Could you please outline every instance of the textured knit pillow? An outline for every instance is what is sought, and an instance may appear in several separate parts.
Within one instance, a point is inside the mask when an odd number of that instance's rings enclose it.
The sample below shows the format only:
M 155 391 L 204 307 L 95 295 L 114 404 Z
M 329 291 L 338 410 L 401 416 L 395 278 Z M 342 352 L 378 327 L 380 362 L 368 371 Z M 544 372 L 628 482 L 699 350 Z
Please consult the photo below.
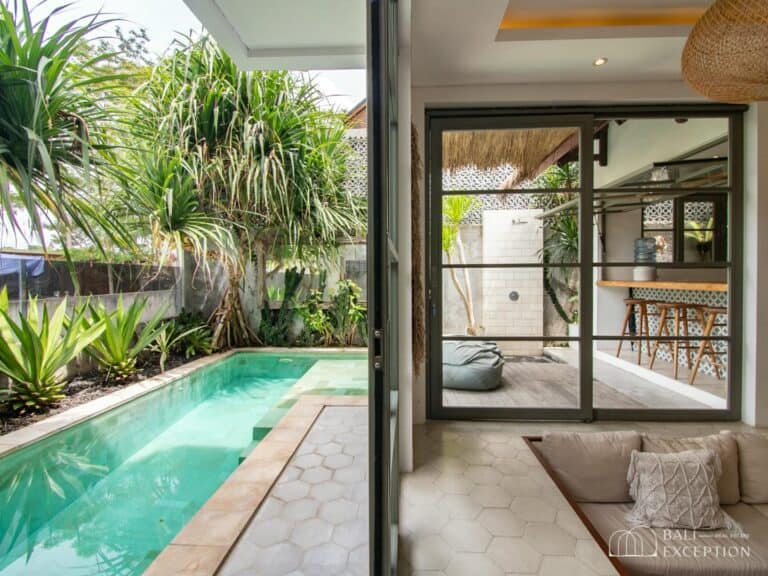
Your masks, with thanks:
M 719 457 L 714 450 L 691 450 L 675 453 L 655 453 L 634 451 L 631 456 L 627 479 L 629 484 L 629 492 L 635 501 L 635 505 L 626 518 L 631 524 L 662 528 L 699 529 L 715 529 L 727 527 L 731 524 L 720 507 L 717 485 L 722 469 Z

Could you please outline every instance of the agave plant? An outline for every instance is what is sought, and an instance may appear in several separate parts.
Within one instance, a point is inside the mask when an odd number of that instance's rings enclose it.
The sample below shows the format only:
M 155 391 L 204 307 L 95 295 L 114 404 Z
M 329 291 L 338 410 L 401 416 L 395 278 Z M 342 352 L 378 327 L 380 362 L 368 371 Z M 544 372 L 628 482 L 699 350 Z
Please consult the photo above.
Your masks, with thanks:
M 107 372 L 118 380 L 125 381 L 135 373 L 138 356 L 153 343 L 161 329 L 160 325 L 166 309 L 161 309 L 142 325 L 142 315 L 148 301 L 146 298 L 134 300 L 132 304 L 126 308 L 121 295 L 114 311 L 109 312 L 101 302 L 97 305 L 89 304 L 90 315 L 88 322 L 92 325 L 102 324 L 104 328 L 99 337 L 92 341 L 86 350 Z
M 18 323 L 10 317 L 7 291 L 5 287 L 0 294 L 0 372 L 11 380 L 10 388 L 3 393 L 4 399 L 14 410 L 23 413 L 40 411 L 62 399 L 65 382 L 63 368 L 104 332 L 104 322 L 87 323 L 82 308 L 76 311 L 72 317 L 67 316 L 67 300 L 63 300 L 50 317 L 44 305 L 41 312 L 36 298 L 29 301 L 26 315 L 20 314 Z

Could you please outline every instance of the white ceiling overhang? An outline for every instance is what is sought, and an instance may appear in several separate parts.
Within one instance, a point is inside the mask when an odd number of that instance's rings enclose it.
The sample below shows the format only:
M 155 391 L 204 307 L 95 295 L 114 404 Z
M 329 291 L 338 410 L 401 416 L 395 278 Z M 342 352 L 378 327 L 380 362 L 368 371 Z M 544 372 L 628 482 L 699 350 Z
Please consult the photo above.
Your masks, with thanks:
M 307 70 L 364 68 L 366 64 L 366 2 L 357 0 L 183 0 L 205 27 L 242 69 L 278 69 Z

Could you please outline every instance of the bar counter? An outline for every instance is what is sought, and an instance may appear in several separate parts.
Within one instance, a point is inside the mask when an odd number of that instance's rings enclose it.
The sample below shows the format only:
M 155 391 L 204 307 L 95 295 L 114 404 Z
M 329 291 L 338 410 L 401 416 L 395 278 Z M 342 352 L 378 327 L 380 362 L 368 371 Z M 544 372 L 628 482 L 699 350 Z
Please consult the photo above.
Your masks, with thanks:
M 663 280 L 651 281 L 615 280 L 599 280 L 596 285 L 602 287 L 659 289 L 674 290 L 724 292 L 728 292 L 728 284 L 715 282 L 673 281 L 661 281 Z

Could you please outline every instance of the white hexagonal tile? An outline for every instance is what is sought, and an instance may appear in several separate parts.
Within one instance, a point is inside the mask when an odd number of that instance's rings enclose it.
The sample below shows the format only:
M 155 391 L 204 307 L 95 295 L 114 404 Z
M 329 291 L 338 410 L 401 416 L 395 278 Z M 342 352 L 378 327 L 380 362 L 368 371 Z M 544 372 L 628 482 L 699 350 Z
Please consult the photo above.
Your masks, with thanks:
M 579 539 L 576 544 L 576 551 L 575 555 L 578 560 L 585 565 L 601 576 L 613 576 L 617 573 L 609 560 L 593 539 L 585 540 Z
M 321 502 L 323 502 L 337 499 L 343 496 L 347 488 L 347 487 L 337 482 L 328 481 L 317 485 L 312 486 L 310 493 L 311 497 Z
M 331 442 L 318 446 L 315 451 L 318 454 L 322 456 L 327 456 L 341 453 L 343 447 L 339 444 L 334 442 Z
M 369 526 L 368 521 L 357 519 L 342 523 L 336 526 L 333 531 L 333 541 L 349 550 L 354 549 L 368 542 L 368 536 Z
M 449 546 L 440 536 L 435 535 L 431 535 L 421 538 L 416 538 L 409 543 L 410 559 L 410 564 L 414 570 L 442 570 L 446 569 L 452 558 L 453 553 Z
M 470 466 L 467 470 L 465 474 L 470 480 L 479 485 L 494 485 L 499 483 L 502 478 L 502 474 L 497 470 L 489 466 Z
M 364 482 L 366 477 L 366 470 L 360 466 L 349 466 L 347 467 L 338 469 L 334 471 L 333 477 L 335 481 L 345 484 L 354 484 Z
M 453 550 L 460 552 L 483 552 L 487 547 L 491 539 L 490 533 L 479 523 L 475 521 L 459 520 L 452 520 L 442 529 L 441 534 L 446 542 L 451 546 Z
M 304 470 L 300 477 L 301 480 L 309 484 L 317 484 L 328 481 L 332 475 L 332 471 L 324 467 L 319 466 Z
M 562 528 L 556 524 L 550 523 L 529 523 L 526 529 L 524 538 L 536 549 L 543 554 L 550 555 L 561 555 L 574 556 L 575 552 L 576 539 Z
M 506 508 L 511 504 L 513 497 L 510 493 L 500 486 L 493 485 L 491 486 L 475 486 L 472 490 L 470 496 L 472 499 L 485 508 Z
M 556 510 L 545 500 L 535 497 L 521 496 L 515 498 L 509 508 L 523 520 L 534 522 L 554 522 L 556 515 Z
M 575 512 L 571 510 L 557 510 L 556 523 L 573 536 L 579 539 L 592 539 L 591 535 Z
M 481 506 L 467 495 L 451 495 L 450 494 L 442 497 L 437 505 L 445 509 L 451 518 L 456 519 L 465 519 L 470 520 L 478 517 L 482 510 Z
M 495 537 L 489 545 L 487 553 L 497 565 L 505 571 L 517 574 L 536 574 L 542 561 L 542 555 L 521 538 Z
M 320 508 L 319 517 L 333 524 L 338 524 L 355 518 L 359 507 L 358 503 L 344 499 L 340 499 L 324 503 Z
M 525 522 L 517 517 L 511 510 L 499 508 L 490 508 L 482 511 L 477 521 L 485 527 L 493 536 L 522 537 L 525 530 Z
M 305 551 L 302 569 L 306 572 L 311 573 L 326 574 L 337 573 L 345 568 L 349 557 L 349 552 L 344 548 L 332 542 L 328 542 L 311 548 Z M 320 572 L 312 572 L 316 569 L 320 569 Z
M 469 494 L 475 484 L 462 474 L 444 473 L 439 476 L 435 482 L 435 486 L 444 493 L 449 494 Z
M 350 466 L 353 462 L 353 457 L 347 454 L 333 454 L 324 458 L 323 463 L 325 467 L 335 470 L 341 469 Z
M 301 521 L 313 517 L 318 513 L 319 503 L 313 499 L 309 498 L 304 498 L 302 499 L 293 501 L 286 504 L 282 513 L 283 517 L 287 518 L 295 522 Z
M 322 464 L 323 459 L 320 455 L 312 453 L 313 454 L 306 454 L 301 456 L 297 456 L 292 462 L 293 466 L 303 469 L 311 468 L 319 466 Z
M 290 540 L 305 550 L 326 542 L 330 541 L 333 530 L 333 526 L 327 522 L 318 518 L 311 518 L 296 525 L 290 536 Z
M 309 492 L 310 487 L 307 483 L 297 480 L 285 483 L 276 485 L 272 492 L 272 496 L 281 500 L 288 502 L 306 497 Z
M 286 519 L 282 518 L 263 519 L 257 518 L 248 526 L 243 537 L 248 542 L 253 545 L 264 548 L 287 540 L 294 525 Z
M 453 556 L 445 571 L 446 576 L 504 576 L 504 571 L 498 566 L 485 554 L 459 552 Z
M 415 535 L 437 534 L 450 519 L 448 511 L 443 506 L 427 505 L 420 506 L 407 503 L 402 504 L 400 514 L 400 525 L 402 529 Z
M 493 467 L 506 475 L 513 476 L 526 476 L 529 472 L 529 468 L 527 465 L 516 458 L 497 458 L 493 463 Z
M 511 496 L 538 496 L 541 490 L 541 486 L 528 476 L 506 476 L 500 481 L 500 486 L 506 490 Z

